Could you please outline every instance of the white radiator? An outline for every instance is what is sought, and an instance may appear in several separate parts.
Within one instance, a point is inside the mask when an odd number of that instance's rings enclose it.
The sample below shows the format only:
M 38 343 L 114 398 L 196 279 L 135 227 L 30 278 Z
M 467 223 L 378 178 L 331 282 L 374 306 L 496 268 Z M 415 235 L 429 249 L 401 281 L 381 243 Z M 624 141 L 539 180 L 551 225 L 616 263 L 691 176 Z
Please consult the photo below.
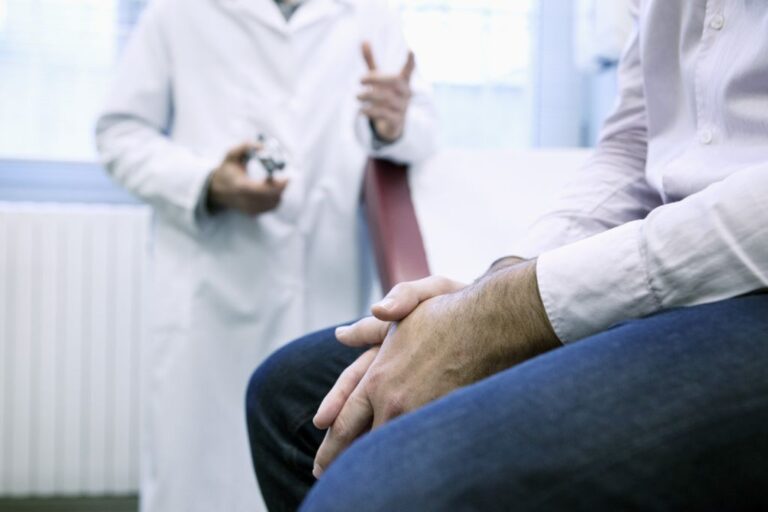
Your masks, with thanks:
M 0 203 L 0 496 L 122 494 L 136 491 L 138 474 L 139 368 L 142 341 L 145 337 L 144 311 L 151 213 L 145 207 Z

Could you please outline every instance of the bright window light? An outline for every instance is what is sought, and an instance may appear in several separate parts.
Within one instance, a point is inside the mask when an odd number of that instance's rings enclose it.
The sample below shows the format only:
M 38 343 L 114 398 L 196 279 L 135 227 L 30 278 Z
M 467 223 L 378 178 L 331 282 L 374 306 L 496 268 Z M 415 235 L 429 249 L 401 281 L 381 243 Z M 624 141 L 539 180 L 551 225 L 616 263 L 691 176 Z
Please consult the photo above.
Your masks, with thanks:
M 437 84 L 470 85 L 487 85 L 492 84 L 516 86 L 524 86 L 528 76 L 530 53 L 530 18 L 533 0 L 401 0 L 400 5 L 406 34 L 410 43 L 419 55 L 426 75 Z
M 91 160 L 95 158 L 93 129 L 109 80 L 120 42 L 140 10 L 141 2 L 126 0 L 0 0 L 0 42 L 0 158 L 29 158 L 59 160 Z
M 0 158 L 25 158 L 55 160 L 94 160 L 96 156 L 93 137 L 94 124 L 104 98 L 119 50 L 146 0 L 0 0 Z M 474 147 L 526 146 L 529 140 L 531 29 L 535 0 L 393 0 L 400 6 L 407 38 L 416 52 L 425 75 L 435 83 L 435 96 L 442 115 L 443 139 L 446 144 Z
M 434 83 L 436 100 L 442 119 L 442 141 L 444 146 L 477 148 L 530 146 L 532 27 L 536 0 L 394 0 L 401 10 L 406 37 L 415 52 L 424 75 Z

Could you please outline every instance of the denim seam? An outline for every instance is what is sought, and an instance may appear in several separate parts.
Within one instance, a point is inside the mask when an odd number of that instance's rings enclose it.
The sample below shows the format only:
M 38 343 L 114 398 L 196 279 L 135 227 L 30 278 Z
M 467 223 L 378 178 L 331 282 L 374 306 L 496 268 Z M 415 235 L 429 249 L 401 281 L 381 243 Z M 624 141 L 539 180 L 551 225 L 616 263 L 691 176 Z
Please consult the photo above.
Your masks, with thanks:
M 314 412 L 311 411 L 303 414 L 295 421 L 289 423 L 289 430 L 294 437 L 297 437 L 298 432 L 301 427 L 313 418 Z M 290 459 L 292 467 L 299 468 L 299 459 L 302 454 L 300 449 L 292 442 L 290 445 Z
M 289 423 L 289 428 L 292 433 L 297 433 L 300 428 L 314 417 L 315 412 L 311 411 L 307 413 L 303 413 L 296 421 Z

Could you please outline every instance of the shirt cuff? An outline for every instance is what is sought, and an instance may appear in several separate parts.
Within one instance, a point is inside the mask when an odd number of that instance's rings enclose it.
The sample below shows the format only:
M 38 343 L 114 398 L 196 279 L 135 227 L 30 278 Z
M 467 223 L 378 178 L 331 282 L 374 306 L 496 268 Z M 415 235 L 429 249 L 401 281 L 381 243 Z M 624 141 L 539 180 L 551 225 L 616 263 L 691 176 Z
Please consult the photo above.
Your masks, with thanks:
M 429 129 L 425 123 L 418 121 L 419 112 L 414 108 L 409 108 L 406 117 L 403 132 L 397 140 L 390 142 L 378 141 L 373 129 L 370 124 L 369 119 L 365 116 L 359 113 L 355 126 L 356 133 L 359 140 L 373 158 L 380 158 L 403 164 L 410 164 L 417 163 L 421 155 L 429 155 L 433 150 L 429 147 L 420 147 L 420 145 L 427 144 L 430 138 L 419 136 L 419 132 Z
M 214 213 L 209 209 L 208 198 L 210 185 L 215 169 L 211 169 L 205 178 L 202 185 L 199 190 L 196 206 L 194 210 L 194 215 L 195 223 L 202 229 L 209 221 Z
M 544 253 L 538 258 L 537 275 L 542 301 L 555 332 L 563 342 L 572 342 L 600 332 L 623 321 L 648 315 L 661 309 L 659 301 L 653 290 L 646 261 L 643 239 L 643 220 L 628 223 L 600 234 Z
M 180 194 L 176 198 L 175 208 L 167 212 L 172 217 L 177 217 L 182 226 L 194 234 L 204 230 L 209 216 L 205 208 L 205 203 L 209 181 L 217 164 L 202 159 L 195 161 L 189 161 L 184 173 L 179 172 L 179 179 L 183 176 L 186 181 L 179 189 Z

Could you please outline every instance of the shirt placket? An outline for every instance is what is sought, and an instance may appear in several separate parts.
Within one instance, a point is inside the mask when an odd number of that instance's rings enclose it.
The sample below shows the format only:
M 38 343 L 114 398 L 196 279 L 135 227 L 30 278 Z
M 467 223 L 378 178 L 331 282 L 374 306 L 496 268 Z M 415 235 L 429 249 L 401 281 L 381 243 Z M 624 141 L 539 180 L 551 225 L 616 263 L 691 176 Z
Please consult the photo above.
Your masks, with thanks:
M 712 107 L 713 102 L 710 97 L 714 88 L 716 77 L 712 68 L 714 47 L 722 36 L 722 31 L 725 25 L 724 8 L 725 0 L 705 0 L 705 13 L 697 63 L 695 83 L 697 126 L 697 138 L 700 145 L 707 146 L 717 142 L 718 134 Z

